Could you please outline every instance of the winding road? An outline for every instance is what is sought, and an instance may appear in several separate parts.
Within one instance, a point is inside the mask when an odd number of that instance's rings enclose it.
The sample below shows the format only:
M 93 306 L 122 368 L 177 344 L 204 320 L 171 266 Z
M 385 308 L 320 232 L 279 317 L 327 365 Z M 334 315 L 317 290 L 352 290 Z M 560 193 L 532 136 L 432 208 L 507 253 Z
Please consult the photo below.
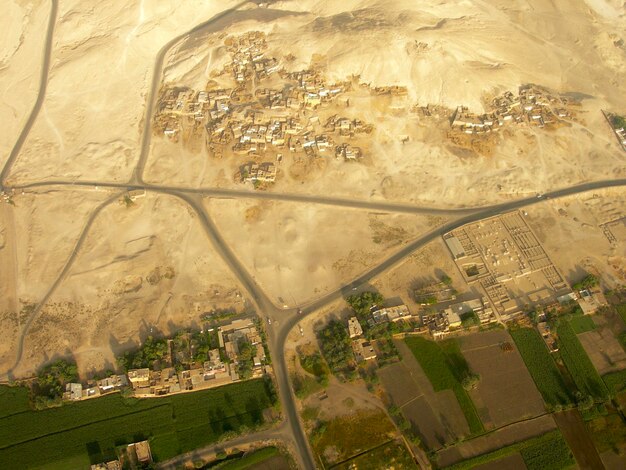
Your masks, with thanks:
M 194 33 L 205 32 L 206 28 L 252 2 L 244 1 L 173 39 L 160 49 L 154 63 L 151 88 L 146 103 L 140 156 L 128 183 L 96 181 L 54 180 L 6 187 L 5 182 L 18 155 L 39 113 L 45 97 L 49 71 L 54 28 L 58 7 L 58 0 L 52 0 L 38 95 L 34 106 L 0 174 L 0 189 L 29 191 L 34 194 L 56 187 L 63 189 L 99 187 L 109 191 L 113 194 L 91 212 L 71 253 L 55 281 L 23 325 L 18 343 L 14 365 L 6 374 L 8 378 L 21 362 L 24 350 L 24 342 L 30 328 L 45 304 L 69 272 L 96 218 L 104 208 L 115 201 L 127 190 L 141 189 L 174 197 L 183 201 L 194 211 L 210 242 L 232 271 L 255 304 L 261 317 L 280 316 L 281 322 L 268 328 L 268 341 L 284 417 L 283 423 L 275 430 L 236 439 L 234 442 L 249 443 L 253 440 L 279 436 L 284 439 L 291 439 L 296 449 L 298 462 L 302 469 L 315 469 L 316 464 L 301 424 L 289 378 L 285 354 L 285 345 L 289 334 L 298 322 L 384 273 L 427 244 L 447 232 L 463 225 L 496 215 L 540 203 L 549 198 L 560 198 L 600 189 L 626 186 L 626 179 L 590 182 L 556 190 L 540 195 L 483 207 L 436 208 L 381 201 L 362 201 L 336 197 L 254 191 L 205 187 L 191 188 L 144 183 L 143 172 L 148 159 L 152 132 L 150 127 L 166 54 L 174 45 Z M 254 279 L 222 236 L 205 208 L 204 200 L 212 198 L 242 198 L 316 204 L 360 210 L 448 216 L 451 220 L 411 241 L 387 258 L 352 281 L 297 309 L 293 308 L 282 309 L 275 305 Z M 165 466 L 181 461 L 176 459 Z M 200 449 L 194 455 L 202 455 Z

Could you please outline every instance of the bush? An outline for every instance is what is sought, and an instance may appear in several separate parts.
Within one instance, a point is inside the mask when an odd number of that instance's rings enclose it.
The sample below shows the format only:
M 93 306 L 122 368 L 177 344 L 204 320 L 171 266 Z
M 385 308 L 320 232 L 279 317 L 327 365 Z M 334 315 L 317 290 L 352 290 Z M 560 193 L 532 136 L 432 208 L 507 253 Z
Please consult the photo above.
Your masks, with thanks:
M 373 306 L 382 304 L 384 300 L 382 295 L 376 292 L 367 291 L 360 294 L 356 295 L 349 296 L 346 300 L 358 316 L 363 316 L 368 314 Z
M 330 369 L 334 374 L 349 378 L 352 372 L 355 368 L 355 363 L 350 340 L 346 327 L 342 323 L 337 320 L 331 320 L 323 329 L 318 332 L 318 336 L 320 343 L 322 353 Z

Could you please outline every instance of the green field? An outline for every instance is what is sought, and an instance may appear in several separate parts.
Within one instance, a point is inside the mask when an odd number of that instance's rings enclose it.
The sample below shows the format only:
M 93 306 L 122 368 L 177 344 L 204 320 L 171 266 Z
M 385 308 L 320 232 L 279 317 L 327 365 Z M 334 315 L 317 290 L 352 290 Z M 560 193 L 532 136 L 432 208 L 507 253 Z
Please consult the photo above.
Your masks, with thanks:
M 543 340 L 539 334 L 535 329 L 525 328 L 509 330 L 511 335 L 532 377 L 546 404 L 553 406 L 558 404 L 565 405 L 572 402 L 573 398 Z
M 572 317 L 569 322 L 573 330 L 576 334 L 579 334 L 596 329 L 596 326 L 591 316 L 585 315 L 578 315 Z
M 449 389 L 453 391 L 467 420 L 471 434 L 480 433 L 485 430 L 472 401 L 462 385 L 460 378 L 469 370 L 466 362 L 461 353 L 457 342 L 452 340 L 444 342 L 441 347 L 438 343 L 418 337 L 407 337 L 405 341 L 427 376 L 436 392 Z
M 569 322 L 563 322 L 558 325 L 557 331 L 559 339 L 559 347 L 562 358 L 576 385 L 581 392 L 594 398 L 604 400 L 608 399 L 609 393 L 607 388 L 597 372 L 582 346 Z
M 625 323 L 626 323 L 626 303 L 623 303 L 615 305 L 615 308 L 617 312 Z
M 24 410 L 0 419 L 0 462 L 10 463 L 12 468 L 88 468 L 90 464 L 115 457 L 115 446 L 150 438 L 153 455 L 156 460 L 163 460 L 218 440 L 222 434 L 260 425 L 264 422 L 262 411 L 272 405 L 274 391 L 262 378 L 213 389 L 161 398 L 145 399 L 123 398 L 120 393 L 39 411 Z
M 362 470 L 378 470 L 384 468 L 398 470 L 416 470 L 420 468 L 413 460 L 412 456 L 407 449 L 401 442 L 394 440 L 376 448 L 366 453 L 335 466 L 332 470 L 351 470 L 355 469 Z
M 0 419 L 10 415 L 30 410 L 29 401 L 29 393 L 27 389 L 23 387 L 14 387 L 0 386 Z
M 516 453 L 520 453 L 528 470 L 559 470 L 571 467 L 576 463 L 567 444 L 558 429 L 539 436 L 501 448 L 489 453 L 480 455 L 445 468 L 451 470 L 468 470 L 487 463 L 496 461 L 503 458 Z
M 609 390 L 610 394 L 614 397 L 619 393 L 626 390 L 626 370 L 622 370 L 620 371 L 612 372 L 605 375 L 601 377 Z

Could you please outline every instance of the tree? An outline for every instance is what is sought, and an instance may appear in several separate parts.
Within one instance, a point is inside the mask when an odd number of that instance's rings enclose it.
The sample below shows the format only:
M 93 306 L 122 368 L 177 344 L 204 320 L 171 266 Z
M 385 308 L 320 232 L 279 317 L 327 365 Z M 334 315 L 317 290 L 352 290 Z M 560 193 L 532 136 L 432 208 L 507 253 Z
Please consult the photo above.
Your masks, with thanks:
M 346 299 L 347 303 L 351 306 L 357 315 L 363 315 L 368 314 L 372 306 L 379 305 L 384 301 L 384 297 L 380 293 L 369 291 L 367 291 L 360 294 L 350 296 Z
M 444 274 L 442 274 L 440 278 L 441 282 L 446 285 L 449 286 L 452 284 L 452 280 L 448 275 Z
M 611 115 L 611 122 L 613 126 L 615 129 L 626 128 L 626 118 L 622 116 L 617 115 L 613 115 L 612 117 Z
M 581 281 L 577 283 L 572 286 L 575 290 L 579 290 L 588 289 L 596 286 L 599 285 L 599 279 L 595 276 L 592 274 L 587 274 Z

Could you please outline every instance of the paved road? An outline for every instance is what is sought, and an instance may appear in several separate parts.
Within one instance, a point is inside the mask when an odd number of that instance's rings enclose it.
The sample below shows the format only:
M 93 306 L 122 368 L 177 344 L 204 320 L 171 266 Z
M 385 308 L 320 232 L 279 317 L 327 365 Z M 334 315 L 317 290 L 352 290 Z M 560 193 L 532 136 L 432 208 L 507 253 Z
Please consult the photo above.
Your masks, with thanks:
M 43 104 L 47 88 L 54 30 L 58 9 L 58 0 L 52 0 L 44 49 L 43 57 L 40 74 L 40 82 L 39 89 L 36 101 L 27 120 L 18 137 L 18 138 L 7 159 L 0 174 L 0 191 L 5 181 L 8 176 L 15 161 L 38 115 Z
M 152 78 L 151 87 L 147 95 L 146 108 L 143 121 L 143 131 L 140 152 L 140 156 L 130 181 L 132 183 L 143 183 L 143 175 L 145 167 L 149 154 L 152 133 L 151 129 L 154 110 L 158 95 L 158 90 L 161 84 L 162 78 L 163 63 L 165 56 L 174 45 L 193 34 L 201 31 L 211 25 L 223 19 L 247 4 L 252 3 L 248 0 L 244 0 L 233 7 L 223 11 L 210 19 L 196 26 L 189 31 L 174 38 L 164 45 L 159 51 L 155 59 Z
M 357 201 L 339 198 L 212 188 L 184 188 L 161 185 L 151 185 L 143 183 L 143 173 L 149 152 L 151 136 L 150 127 L 165 54 L 177 41 L 214 23 L 249 2 L 243 2 L 200 25 L 191 31 L 172 40 L 162 48 L 156 58 L 150 93 L 147 101 L 140 157 L 129 183 L 119 183 L 88 181 L 52 181 L 15 186 L 15 189 L 31 189 L 55 186 L 98 186 L 110 189 L 143 189 L 173 196 L 185 201 L 196 213 L 209 239 L 255 302 L 261 316 L 281 315 L 280 327 L 268 329 L 268 338 L 270 351 L 274 359 L 274 369 L 285 418 L 285 429 L 281 431 L 293 436 L 297 450 L 297 457 L 302 468 L 315 469 L 315 463 L 299 419 L 295 401 L 289 380 L 284 348 L 290 331 L 301 319 L 358 288 L 403 260 L 407 256 L 444 233 L 465 224 L 502 213 L 536 204 L 548 198 L 556 198 L 606 188 L 626 185 L 626 179 L 587 183 L 550 192 L 539 198 L 533 197 L 485 207 L 442 209 L 373 201 Z M 248 272 L 222 237 L 203 205 L 203 197 L 270 199 L 303 203 L 312 203 L 359 209 L 426 214 L 455 215 L 457 218 L 409 243 L 378 265 L 369 270 L 351 282 L 302 307 L 301 314 L 295 309 L 281 309 L 273 303 Z M 57 0 L 52 0 L 52 5 L 37 101 L 0 175 L 0 185 L 4 182 L 40 110 L 46 92 L 51 51 L 51 46 L 58 5 Z M 69 271 L 95 219 L 103 208 L 118 198 L 120 193 L 116 193 L 95 209 L 90 216 L 71 254 L 58 277 L 27 321 L 19 341 L 15 364 L 10 372 L 14 370 L 21 360 L 26 334 L 42 308 Z M 244 442 L 257 437 L 253 435 L 236 439 Z

